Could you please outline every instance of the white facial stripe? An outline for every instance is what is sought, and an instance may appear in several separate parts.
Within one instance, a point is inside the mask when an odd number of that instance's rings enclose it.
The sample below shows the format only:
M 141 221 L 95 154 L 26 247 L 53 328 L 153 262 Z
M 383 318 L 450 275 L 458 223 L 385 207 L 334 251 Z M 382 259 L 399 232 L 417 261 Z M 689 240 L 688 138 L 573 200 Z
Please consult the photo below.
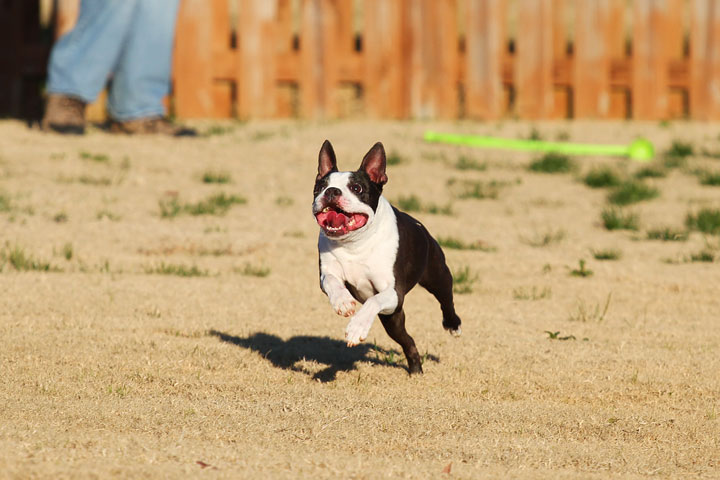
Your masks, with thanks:
M 347 189 L 347 185 L 350 178 L 351 172 L 333 172 L 328 177 L 328 184 L 326 188 L 333 187 L 338 188 L 342 190 L 344 194 Z

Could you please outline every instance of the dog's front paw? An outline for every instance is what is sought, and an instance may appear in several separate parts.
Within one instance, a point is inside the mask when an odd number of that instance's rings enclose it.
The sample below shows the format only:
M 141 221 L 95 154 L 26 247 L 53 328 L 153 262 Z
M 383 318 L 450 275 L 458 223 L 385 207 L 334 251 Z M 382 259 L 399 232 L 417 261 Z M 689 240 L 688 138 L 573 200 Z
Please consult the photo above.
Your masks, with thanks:
M 333 310 L 339 315 L 346 317 L 348 317 L 355 314 L 356 305 L 357 305 L 355 300 L 349 292 L 346 290 L 342 292 L 335 295 L 330 299 Z
M 345 336 L 348 348 L 358 345 L 367 338 L 370 329 L 372 325 L 372 317 L 366 319 L 362 312 L 360 312 L 351 319 L 346 328 Z

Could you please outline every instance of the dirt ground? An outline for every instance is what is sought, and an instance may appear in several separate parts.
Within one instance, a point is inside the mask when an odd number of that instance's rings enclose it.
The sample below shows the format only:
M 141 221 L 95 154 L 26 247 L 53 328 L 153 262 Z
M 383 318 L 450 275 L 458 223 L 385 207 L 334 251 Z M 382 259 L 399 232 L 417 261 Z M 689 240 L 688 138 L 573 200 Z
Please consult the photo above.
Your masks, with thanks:
M 719 237 L 692 231 L 686 241 L 648 240 L 647 231 L 665 226 L 684 231 L 687 213 L 720 206 L 720 187 L 700 185 L 695 170 L 720 167 L 720 160 L 698 154 L 663 177 L 646 180 L 660 190 L 660 197 L 627 207 L 641 219 L 638 231 L 608 231 L 601 224 L 608 190 L 587 188 L 580 177 L 593 165 L 609 165 L 628 175 L 644 166 L 621 159 L 578 158 L 579 169 L 569 174 L 533 173 L 526 168 L 535 155 L 423 143 L 425 129 L 526 138 L 535 130 L 544 139 L 624 143 L 644 134 L 663 152 L 675 139 L 691 143 L 697 151 L 720 152 L 719 126 L 681 123 L 546 123 L 298 122 L 198 123 L 202 138 L 121 137 L 94 130 L 79 139 L 41 133 L 15 121 L 2 121 L 0 131 L 0 478 L 24 478 L 548 478 L 720 478 L 720 269 L 717 262 L 690 261 L 699 252 L 720 253 Z M 379 139 L 399 160 L 389 167 L 385 196 L 392 201 L 414 195 L 426 205 L 451 206 L 452 214 L 414 213 L 434 235 L 483 246 L 480 250 L 445 249 L 449 265 L 475 279 L 470 292 L 455 296 L 464 336 L 456 340 L 442 330 L 439 307 L 420 287 L 406 298 L 407 325 L 424 357 L 424 376 L 409 377 L 401 351 L 376 321 L 365 344 L 349 350 L 342 341 L 346 320 L 335 315 L 317 283 L 317 227 L 310 212 L 318 149 L 325 137 L 333 141 L 341 169 L 355 169 L 370 146 Z M 191 214 L 192 205 L 219 192 L 247 199 L 222 214 Z M 461 180 L 497 181 L 498 198 L 460 199 L 455 189 Z M 486 165 L 485 170 L 457 169 L 459 158 Z M 620 251 L 619 260 L 596 260 L 594 252 Z M 223 173 L 228 183 L 204 183 L 202 176 Z

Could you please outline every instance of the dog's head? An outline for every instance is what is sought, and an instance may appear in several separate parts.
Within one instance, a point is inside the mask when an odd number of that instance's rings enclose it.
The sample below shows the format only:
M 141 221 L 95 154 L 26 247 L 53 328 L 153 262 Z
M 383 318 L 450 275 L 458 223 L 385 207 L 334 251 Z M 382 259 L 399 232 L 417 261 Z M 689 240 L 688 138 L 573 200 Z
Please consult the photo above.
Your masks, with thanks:
M 318 171 L 314 188 L 313 215 L 326 236 L 333 238 L 342 238 L 362 229 L 372 223 L 384 185 L 387 181 L 385 152 L 382 143 L 378 142 L 370 149 L 363 159 L 359 169 L 353 172 L 338 172 L 334 150 L 327 139 L 321 147 L 318 160 Z

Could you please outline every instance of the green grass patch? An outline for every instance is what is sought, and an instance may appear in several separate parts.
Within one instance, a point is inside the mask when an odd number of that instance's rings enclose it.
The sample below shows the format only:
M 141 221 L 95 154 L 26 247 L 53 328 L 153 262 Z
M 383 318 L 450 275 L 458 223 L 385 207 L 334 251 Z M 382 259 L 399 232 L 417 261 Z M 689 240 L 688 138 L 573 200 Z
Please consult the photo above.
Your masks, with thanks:
M 704 233 L 713 234 L 720 234 L 720 209 L 703 208 L 695 214 L 689 213 L 686 219 L 686 224 L 689 229 L 696 230 Z
M 704 262 L 711 263 L 715 261 L 715 253 L 712 251 L 706 249 L 696 253 L 690 255 L 690 260 L 693 262 Z
M 457 159 L 455 164 L 455 168 L 459 170 L 464 170 L 485 171 L 487 168 L 487 162 L 481 162 L 476 159 L 462 155 Z
M 637 179 L 652 178 L 662 178 L 667 176 L 667 171 L 659 165 L 648 165 L 636 171 L 633 176 Z
M 244 204 L 248 201 L 244 197 L 236 195 L 228 195 L 224 193 L 220 193 L 218 194 L 212 195 L 207 198 L 196 203 L 192 203 L 184 205 L 184 210 L 191 215 L 220 215 L 225 214 L 233 205 Z
M 674 140 L 668 150 L 664 151 L 664 156 L 670 158 L 684 158 L 694 155 L 694 149 L 692 143 L 676 140 Z
M 720 172 L 703 171 L 699 173 L 699 180 L 702 185 L 715 186 L 720 186 Z
M 209 272 L 206 270 L 201 270 L 195 265 L 190 266 L 179 264 L 167 264 L 163 262 L 159 264 L 145 268 L 145 273 L 149 274 L 172 275 L 186 277 L 204 277 L 209 276 Z
M 220 136 L 228 134 L 234 132 L 235 128 L 234 126 L 220 125 L 210 125 L 204 132 L 203 130 L 202 136 L 207 137 L 216 136 Z
M 452 178 L 448 181 L 448 186 L 452 189 L 455 196 L 460 199 L 497 199 L 501 188 L 505 187 L 508 183 L 494 180 L 489 181 L 469 180 L 460 180 Z
M 66 212 L 62 211 L 60 212 L 59 212 L 53 216 L 53 220 L 57 223 L 65 223 L 67 222 L 69 218 Z
M 65 259 L 69 261 L 73 258 L 74 254 L 74 249 L 72 243 L 68 242 L 63 245 L 62 250 L 62 255 Z
M 7 243 L 4 248 L 0 251 L 0 271 L 7 265 L 18 271 L 58 272 L 62 271 L 59 267 L 51 265 L 49 262 L 35 258 L 30 254 L 26 252 L 24 248 L 18 245 L 11 246 Z
M 715 159 L 720 159 L 720 151 L 712 151 L 707 149 L 703 149 L 701 153 L 703 155 L 702 156 Z
M 446 156 L 444 152 L 432 151 L 423 151 L 420 155 L 423 160 L 427 160 L 431 162 L 447 162 Z
M 116 214 L 109 210 L 105 209 L 101 210 L 96 213 L 96 219 L 99 220 L 104 220 L 106 219 L 112 221 L 117 221 L 121 220 L 122 217 L 120 215 Z
M 532 288 L 526 287 L 520 287 L 513 289 L 513 298 L 517 300 L 530 300 L 534 301 L 543 299 L 550 298 L 552 294 L 552 291 L 550 287 L 546 287 L 540 288 L 536 286 L 532 286 Z
M 88 175 L 82 175 L 77 178 L 77 182 L 85 185 L 98 186 L 109 186 L 113 184 L 113 180 L 108 177 L 96 177 Z
M 679 168 L 685 166 L 687 162 L 687 158 L 695 154 L 694 149 L 691 143 L 675 140 L 671 145 L 668 150 L 665 151 L 663 155 L 664 160 L 663 161 L 665 168 L 671 169 L 674 168 Z
M 560 336 L 561 331 L 551 331 L 547 330 L 543 333 L 546 333 L 548 335 L 548 339 L 553 340 L 565 341 L 570 340 L 576 340 L 576 337 L 574 335 L 570 335 Z
M 258 142 L 266 140 L 271 138 L 275 136 L 277 132 L 267 131 L 258 131 L 251 134 L 250 139 L 251 141 Z
M 262 266 L 257 266 L 247 263 L 241 268 L 236 268 L 235 272 L 246 276 L 250 276 L 262 278 L 267 277 L 271 272 L 270 268 Z
M 100 153 L 93 153 L 86 151 L 79 151 L 79 157 L 84 160 L 92 161 L 98 163 L 107 163 L 110 161 L 110 157 L 106 154 Z
M 396 166 L 402 164 L 407 163 L 407 161 L 405 157 L 401 156 L 398 152 L 394 151 L 391 151 L 386 157 L 386 162 L 388 166 Z
M 452 271 L 453 283 L 453 292 L 457 294 L 463 294 L 472 293 L 474 284 L 479 280 L 478 275 L 472 271 L 468 266 Z
M 619 173 L 615 169 L 605 166 L 593 168 L 586 174 L 583 180 L 586 185 L 592 188 L 598 188 L 617 187 L 622 183 L 622 179 Z
M 607 230 L 631 230 L 635 231 L 639 229 L 639 218 L 637 214 L 632 212 L 626 212 L 618 208 L 611 207 L 603 210 L 601 214 L 601 218 L 604 226 Z
M 623 206 L 653 199 L 659 196 L 660 192 L 657 188 L 648 185 L 640 181 L 634 180 L 629 180 L 614 188 L 608 195 L 608 201 L 613 204 Z
M 454 214 L 453 213 L 451 204 L 441 205 L 430 203 L 422 203 L 420 199 L 415 195 L 408 196 L 401 196 L 393 203 L 401 210 L 407 212 L 417 212 L 433 214 L 450 215 Z
M 578 304 L 578 308 L 576 313 L 570 315 L 569 321 L 588 322 L 601 322 L 604 320 L 609 308 L 611 301 L 612 293 L 609 293 L 604 304 L 598 303 L 592 306 L 587 305 L 584 301 L 580 300 Z
M 238 195 L 230 195 L 223 193 L 219 193 L 208 197 L 195 203 L 189 203 L 181 204 L 177 197 L 173 196 L 159 201 L 160 212 L 161 218 L 174 218 L 182 213 L 186 213 L 194 216 L 205 215 L 223 215 L 234 205 L 244 204 L 248 201 L 243 197 Z
M 2 192 L 0 192 L 0 211 L 1 213 L 10 212 L 12 207 L 12 203 L 9 196 L 6 194 Z
M 373 346 L 373 352 L 374 350 L 376 360 L 381 363 L 388 365 L 396 365 L 398 361 L 398 354 L 395 350 L 383 351 L 374 341 Z
M 397 199 L 394 203 L 398 206 L 398 208 L 406 212 L 421 212 L 423 208 L 422 203 L 419 198 L 415 195 L 408 196 L 402 196 Z
M 280 196 L 275 199 L 275 204 L 282 207 L 286 207 L 290 206 L 294 204 L 294 200 L 290 197 L 286 196 Z
M 175 196 L 170 197 L 159 200 L 160 213 L 162 218 L 173 218 L 178 215 L 183 211 L 183 207 Z
M 562 242 L 566 236 L 566 232 L 562 229 L 552 230 L 554 229 L 548 229 L 542 232 L 536 232 L 530 237 L 520 237 L 521 241 L 533 247 L 543 247 Z
M 488 252 L 492 252 L 496 250 L 495 248 L 488 245 L 483 242 L 479 241 L 468 243 L 454 237 L 437 237 L 437 241 L 440 246 L 444 248 L 456 250 L 474 250 Z
M 231 175 L 227 172 L 211 171 L 207 171 L 202 174 L 202 182 L 208 184 L 227 184 L 231 182 Z
M 586 268 L 586 263 L 584 259 L 580 259 L 578 263 L 578 268 L 574 269 L 571 269 L 570 273 L 572 276 L 583 277 L 588 277 L 593 275 L 594 273 L 593 271 Z
M 622 256 L 622 252 L 617 249 L 607 248 L 609 249 L 592 250 L 593 257 L 597 260 L 619 260 Z
M 575 170 L 576 166 L 572 159 L 566 155 L 550 152 L 552 153 L 547 153 L 541 157 L 531 162 L 528 168 L 531 171 L 536 172 L 556 174 L 557 173 L 569 173 Z
M 688 238 L 688 232 L 684 230 L 681 230 L 670 227 L 659 227 L 661 228 L 652 229 L 647 231 L 647 239 L 651 240 L 670 241 L 686 241 Z

